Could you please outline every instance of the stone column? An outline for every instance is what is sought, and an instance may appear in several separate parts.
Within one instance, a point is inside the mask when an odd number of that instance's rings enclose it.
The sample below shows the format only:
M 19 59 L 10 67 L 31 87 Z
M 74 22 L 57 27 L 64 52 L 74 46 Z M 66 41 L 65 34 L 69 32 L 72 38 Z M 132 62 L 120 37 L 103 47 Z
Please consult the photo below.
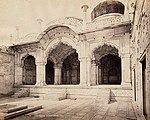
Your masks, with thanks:
M 54 71 L 55 74 L 54 79 L 54 83 L 55 85 L 59 85 L 63 82 L 61 80 L 62 68 L 62 64 L 55 64 L 54 69 L 55 73 Z
M 101 69 L 101 65 L 99 65 L 98 70 L 98 84 L 102 84 L 102 80 Z
M 69 73 L 70 73 L 68 69 L 66 72 L 66 74 L 67 84 L 71 83 L 70 82 L 70 80 L 69 77 L 70 79 Z
M 46 68 L 45 67 L 46 63 L 44 62 L 37 62 L 36 65 L 36 85 L 34 86 L 42 86 L 46 85 L 46 81 L 44 80 L 46 80 L 46 76 L 45 72 Z
M 130 71 L 131 67 L 130 66 L 130 54 L 124 53 L 123 53 L 121 57 L 121 62 L 122 76 L 122 80 L 121 85 L 126 86 L 131 86 L 131 80 L 130 73 L 131 75 Z
M 90 64 L 90 59 L 85 57 L 84 58 L 80 58 L 80 84 L 81 86 L 85 86 L 90 85 L 90 66 L 91 62 Z
M 97 68 L 96 61 L 94 60 L 92 60 L 91 65 L 91 85 L 97 85 Z
M 16 65 L 15 63 L 15 85 L 22 85 L 23 73 L 23 68 L 21 64 L 17 63 Z
M 99 68 L 97 64 L 96 68 L 97 76 L 96 75 L 97 79 L 96 84 L 99 85 Z M 100 79 L 101 79 L 101 78 L 100 77 Z

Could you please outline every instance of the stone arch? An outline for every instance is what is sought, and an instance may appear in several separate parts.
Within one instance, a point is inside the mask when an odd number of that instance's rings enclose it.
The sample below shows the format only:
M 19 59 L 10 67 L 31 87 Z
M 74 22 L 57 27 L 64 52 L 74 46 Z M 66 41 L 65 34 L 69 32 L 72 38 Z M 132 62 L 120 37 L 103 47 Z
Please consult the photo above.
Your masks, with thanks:
M 55 39 L 51 42 L 50 43 L 45 51 L 44 55 L 45 57 L 43 58 L 47 59 L 52 50 L 53 50 L 58 46 L 63 43 L 64 44 L 69 46 L 73 49 L 77 51 L 76 52 L 80 55 L 78 48 L 78 46 L 72 41 L 69 39 L 68 41 L 68 38 L 64 37 L 62 38 L 57 38 Z M 55 63 L 58 61 L 55 59 L 55 58 L 51 56 L 52 61 Z
M 121 84 L 121 58 L 119 56 L 111 54 L 108 54 L 104 56 L 98 61 L 98 70 L 100 71 L 99 74 L 99 83 L 104 84 Z
M 120 54 L 119 47 L 113 44 L 103 43 L 105 44 L 98 45 L 93 49 L 91 54 L 92 54 L 91 58 L 92 56 L 92 59 L 97 59 L 98 60 L 102 58 L 104 56 L 109 54 L 116 55 L 120 57 Z
M 81 22 L 77 25 L 73 24 L 75 25 L 69 25 L 65 23 L 56 23 L 58 22 L 54 23 L 50 23 L 45 26 L 46 30 L 45 28 L 45 31 L 48 31 L 55 27 L 60 26 L 66 26 L 73 30 L 75 33 L 81 33 L 82 31 L 82 29 L 78 27 L 80 27 L 82 26 L 82 21 L 81 20 L 79 21 Z M 79 25 L 80 24 L 80 26 Z
M 77 43 L 79 39 L 79 35 L 78 37 L 77 31 L 76 33 L 74 30 L 67 26 L 61 25 L 54 25 L 49 27 L 39 35 L 37 39 L 39 40 L 41 45 L 42 45 L 44 49 L 48 49 L 47 48 L 51 42 L 57 39 L 58 38 L 60 39 L 64 37 L 69 39 L 68 43 L 71 39 L 72 42 L 74 42 L 74 44 L 78 44 Z
M 45 59 L 47 59 L 49 57 L 54 63 L 58 63 L 58 61 L 62 61 L 69 55 L 74 52 L 76 52 L 76 48 L 75 50 L 71 45 L 66 44 L 62 42 L 59 42 L 59 43 L 53 46 L 45 53 L 46 55 L 45 54 Z M 58 51 L 62 52 L 62 55 L 61 53 L 59 57 L 55 55 L 59 52 Z M 63 47 L 65 48 L 60 48 Z
M 50 83 L 49 81 L 49 84 L 76 84 L 78 83 L 79 85 L 80 74 L 79 76 L 80 67 L 79 63 L 80 61 L 78 59 L 78 54 L 76 50 L 76 49 L 73 48 L 70 44 L 66 44 L 66 42 L 58 41 L 56 40 L 53 44 L 51 43 L 49 47 L 49 49 L 48 47 L 46 52 L 45 50 L 45 59 L 48 59 L 53 61 L 54 62 L 53 66 L 49 67 L 48 69 L 49 69 L 49 75 L 52 71 L 55 75 L 52 74 L 52 76 L 56 77 L 60 76 L 59 77 L 59 83 L 57 80 L 58 78 L 54 78 L 52 83 L 51 81 Z M 66 62 L 64 61 L 68 61 L 69 59 L 69 63 L 67 63 L 68 65 L 70 62 L 71 68 L 71 69 L 67 67 L 66 67 Z M 47 76 L 48 74 L 46 76 L 49 80 L 50 82 L 50 79 L 53 80 L 49 77 L 51 76 Z M 74 63 L 78 63 L 78 65 L 72 64 Z M 74 57 L 74 53 L 75 55 L 75 60 Z M 51 68 L 51 72 L 50 70 L 49 68 L 50 68 Z M 75 61 L 75 62 L 72 61 L 76 60 Z M 54 70 L 56 72 L 53 72 Z M 77 76 L 77 77 L 74 76 L 78 75 Z M 53 71 L 52 69 L 53 67 Z M 59 72 L 58 70 L 59 68 Z M 61 70 L 61 74 L 60 72 Z M 70 59 L 71 58 L 73 59 Z M 69 80 L 70 79 L 72 80 Z
M 27 56 L 23 57 L 22 62 L 23 62 L 22 66 L 23 72 L 22 77 L 22 81 L 23 85 L 35 85 L 36 83 L 36 70 L 35 57 L 31 55 L 25 55 Z
M 25 53 L 27 54 L 22 54 L 20 58 L 20 62 L 22 67 L 24 63 L 24 60 L 29 56 L 33 56 L 35 59 L 35 63 L 36 61 L 36 55 L 31 53 Z
M 97 67 L 97 72 L 96 76 L 97 80 L 97 84 L 121 84 L 121 59 L 119 55 L 119 50 L 115 47 L 111 45 L 106 44 L 100 45 L 94 49 L 93 48 L 92 62 L 93 60 L 92 65 L 93 68 L 95 63 L 96 69 Z M 117 72 L 117 74 L 115 74 L 115 69 Z

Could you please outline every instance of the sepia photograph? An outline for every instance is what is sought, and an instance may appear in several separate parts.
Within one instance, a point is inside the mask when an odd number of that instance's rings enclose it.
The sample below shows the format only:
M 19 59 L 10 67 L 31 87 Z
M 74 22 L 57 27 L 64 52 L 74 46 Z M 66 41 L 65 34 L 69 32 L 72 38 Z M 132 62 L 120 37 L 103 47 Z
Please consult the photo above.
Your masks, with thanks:
M 0 0 L 0 120 L 150 120 L 150 0 Z

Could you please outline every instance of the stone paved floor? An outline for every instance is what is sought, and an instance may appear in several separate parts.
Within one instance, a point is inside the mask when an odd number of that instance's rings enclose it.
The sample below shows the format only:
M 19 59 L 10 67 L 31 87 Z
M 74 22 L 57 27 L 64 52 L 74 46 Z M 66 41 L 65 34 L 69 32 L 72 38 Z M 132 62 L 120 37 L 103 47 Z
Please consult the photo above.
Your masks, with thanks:
M 97 103 L 96 101 L 92 100 L 72 100 L 68 99 L 60 101 L 53 101 L 47 100 L 33 99 L 29 98 L 31 99 L 22 99 L 15 101 L 11 102 L 11 104 L 24 105 L 34 106 L 41 105 L 43 106 L 43 109 L 24 115 L 13 119 L 14 120 L 136 120 L 136 116 L 135 112 L 133 108 L 132 102 L 116 102 L 108 104 Z

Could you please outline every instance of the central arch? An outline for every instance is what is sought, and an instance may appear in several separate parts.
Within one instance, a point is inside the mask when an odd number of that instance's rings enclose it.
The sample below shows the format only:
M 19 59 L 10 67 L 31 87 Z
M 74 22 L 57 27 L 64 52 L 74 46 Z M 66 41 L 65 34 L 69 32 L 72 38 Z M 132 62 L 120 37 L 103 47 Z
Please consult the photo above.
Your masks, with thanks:
M 56 47 L 49 51 L 47 60 L 46 71 L 46 84 L 79 84 L 80 80 L 80 61 L 78 59 L 78 52 L 77 54 L 76 49 L 72 48 L 72 46 L 70 46 L 62 42 L 59 42 Z

